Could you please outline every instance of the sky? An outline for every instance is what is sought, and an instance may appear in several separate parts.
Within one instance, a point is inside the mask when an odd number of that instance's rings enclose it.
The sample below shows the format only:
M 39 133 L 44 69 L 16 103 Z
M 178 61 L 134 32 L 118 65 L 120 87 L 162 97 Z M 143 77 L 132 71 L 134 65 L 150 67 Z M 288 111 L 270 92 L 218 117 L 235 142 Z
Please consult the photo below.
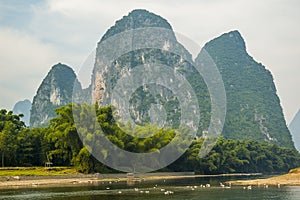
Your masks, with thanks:
M 96 47 L 97 43 L 108 28 L 114 25 L 115 21 L 126 15 L 133 9 L 146 9 L 163 17 L 172 25 L 174 31 L 186 36 L 197 43 L 201 47 L 210 40 L 232 30 L 238 30 L 245 40 L 248 53 L 258 62 L 262 63 L 272 73 L 286 120 L 287 124 L 291 121 L 293 117 L 300 108 L 300 95 L 298 87 L 300 83 L 300 4 L 300 0 L 190 0 L 186 1 L 176 0 L 84 0 L 0 0 L 0 108 L 11 110 L 16 102 L 25 99 L 32 100 L 40 84 L 52 66 L 60 62 L 71 66 L 76 73 Z

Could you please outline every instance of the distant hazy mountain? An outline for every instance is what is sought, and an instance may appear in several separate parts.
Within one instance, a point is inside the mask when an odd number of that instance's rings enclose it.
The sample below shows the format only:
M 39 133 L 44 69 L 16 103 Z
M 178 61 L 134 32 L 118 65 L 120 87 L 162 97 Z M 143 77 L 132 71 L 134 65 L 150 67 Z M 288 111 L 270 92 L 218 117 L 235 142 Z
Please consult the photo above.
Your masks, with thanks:
M 27 100 L 20 101 L 15 104 L 13 108 L 13 113 L 18 114 L 22 114 L 25 116 L 22 119 L 22 121 L 27 125 L 25 126 L 29 126 L 30 122 L 30 117 L 31 103 L 30 101 L 26 99 Z
M 72 97 L 74 81 L 77 80 L 73 69 L 66 65 L 59 63 L 60 64 L 54 65 L 42 82 L 38 89 L 37 93 L 33 99 L 31 111 L 30 122 L 30 126 L 35 127 L 40 126 L 44 126 L 48 123 L 50 119 L 56 116 L 54 109 L 66 105 L 72 101 Z
M 289 126 L 289 129 L 291 133 L 296 149 L 300 152 L 300 110 L 299 110 L 293 119 Z

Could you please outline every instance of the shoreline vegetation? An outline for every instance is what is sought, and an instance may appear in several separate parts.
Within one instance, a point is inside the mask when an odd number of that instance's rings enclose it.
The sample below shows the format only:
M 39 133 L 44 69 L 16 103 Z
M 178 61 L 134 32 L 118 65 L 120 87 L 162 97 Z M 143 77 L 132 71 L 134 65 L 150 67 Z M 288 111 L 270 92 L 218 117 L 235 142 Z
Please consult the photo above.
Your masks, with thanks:
M 57 117 L 52 119 L 46 127 L 37 127 L 33 128 L 25 127 L 24 123 L 20 121 L 21 116 L 5 110 L 0 110 L 0 157 L 2 167 L 21 166 L 19 167 L 42 166 L 72 166 L 79 172 L 86 174 L 99 173 L 115 173 L 115 170 L 98 160 L 111 160 L 117 165 L 125 166 L 130 170 L 140 171 L 137 167 L 144 167 L 138 163 L 134 163 L 121 152 L 114 153 L 107 148 L 102 143 L 106 137 L 111 143 L 119 148 L 129 152 L 140 153 L 160 152 L 160 149 L 171 143 L 176 142 L 174 152 L 182 154 L 177 160 L 165 167 L 162 171 L 193 171 L 197 174 L 215 174 L 236 173 L 240 172 L 249 173 L 259 172 L 268 174 L 273 173 L 287 172 L 290 169 L 295 168 L 300 166 L 300 153 L 294 148 L 288 148 L 275 144 L 266 142 L 250 140 L 239 140 L 227 139 L 221 136 L 217 141 L 212 137 L 204 137 L 201 133 L 191 141 L 185 129 L 179 126 L 177 129 L 169 128 L 159 128 L 156 124 L 146 123 L 133 127 L 130 123 L 126 124 L 119 124 L 114 120 L 113 113 L 113 108 L 109 106 L 99 108 L 98 104 L 93 105 L 81 104 L 69 104 L 55 110 Z M 79 113 L 82 118 L 77 120 L 87 123 L 84 127 L 80 128 L 80 134 L 78 134 L 76 125 L 73 114 L 74 110 Z M 209 153 L 204 157 L 199 158 L 199 152 L 205 149 L 208 143 Z M 93 120 L 89 118 L 89 113 L 96 111 L 97 118 Z M 97 120 L 103 132 L 97 129 Z M 134 132 L 135 136 L 128 134 L 130 132 Z M 185 145 L 189 145 L 188 149 L 184 149 Z M 143 137 L 147 135 L 152 137 Z M 180 138 L 179 135 L 185 136 Z M 158 161 L 152 161 L 158 163 Z
M 177 141 L 175 129 L 160 129 L 156 125 L 146 124 L 135 128 L 137 136 L 152 133 L 153 136 L 146 138 L 133 137 L 123 132 L 113 118 L 113 110 L 111 106 L 99 108 L 98 105 L 72 104 L 56 109 L 57 117 L 52 119 L 47 127 L 33 128 L 28 128 L 20 121 L 21 115 L 15 115 L 10 111 L 0 110 L 0 116 L 2 120 L 0 124 L 0 150 L 1 154 L 0 183 L 0 188 L 18 187 L 57 186 L 64 185 L 101 184 L 106 181 L 110 182 L 114 181 L 118 182 L 122 181 L 131 182 L 147 180 L 153 180 L 158 181 L 168 179 L 226 176 L 235 176 L 235 179 L 244 174 L 235 174 L 241 171 L 249 175 L 258 171 L 267 174 L 272 173 L 285 172 L 300 165 L 300 154 L 295 148 L 291 149 L 274 144 L 249 140 L 243 141 L 227 139 L 220 137 L 207 156 L 199 159 L 199 153 L 204 144 L 204 137 L 195 138 L 189 148 L 174 162 L 161 170 L 170 172 L 185 171 L 192 171 L 198 174 L 222 174 L 220 175 L 202 175 L 170 173 L 157 173 L 151 177 L 148 173 L 143 176 L 127 176 L 127 174 L 111 176 L 116 170 L 109 168 L 94 157 L 88 149 L 100 153 L 101 158 L 108 159 L 123 160 L 127 158 L 121 153 L 116 155 L 101 147 L 101 141 L 104 136 L 95 131 L 95 121 L 91 120 L 84 130 L 85 140 L 90 142 L 84 145 L 77 132 L 72 113 L 74 106 L 80 111 L 80 116 L 87 117 L 90 110 L 96 109 L 97 119 L 101 127 L 105 127 L 106 137 L 115 145 L 124 150 L 137 153 L 144 153 L 156 151 L 168 144 L 173 140 Z M 130 162 L 124 165 L 131 169 L 136 169 L 138 163 Z M 180 141 L 184 144 L 189 142 L 187 138 Z M 5 168 L 3 166 L 21 166 L 16 168 L 11 167 Z M 130 130 L 130 125 L 123 125 Z M 45 166 L 46 167 L 28 167 L 31 166 Z M 64 167 L 49 167 L 54 165 Z M 179 128 L 179 131 L 186 131 Z M 178 150 L 182 150 L 179 145 Z
M 279 186 L 277 187 L 284 186 L 300 186 L 300 168 L 296 168 L 289 171 L 289 173 L 283 175 L 267 178 L 261 179 L 245 180 L 229 181 L 225 183 L 230 184 L 236 186 L 269 186 L 267 185 L 274 186 Z
M 134 184 L 135 182 L 152 181 L 162 181 L 174 179 L 200 178 L 211 177 L 223 177 L 246 176 L 256 176 L 263 175 L 260 173 L 239 173 L 227 174 L 205 175 L 196 175 L 192 172 L 168 172 L 164 173 L 156 172 L 158 173 L 135 174 L 128 173 L 130 174 L 123 173 L 117 174 L 89 174 L 73 173 L 77 171 L 72 168 L 61 167 L 57 167 L 48 171 L 42 168 L 44 167 L 28 167 L 30 168 L 23 167 L 19 168 L 17 167 L 13 168 L 0 169 L 0 189 L 15 189 L 24 188 L 47 187 L 79 186 L 95 186 L 103 184 L 121 183 Z M 34 171 L 36 171 L 38 175 L 31 174 Z

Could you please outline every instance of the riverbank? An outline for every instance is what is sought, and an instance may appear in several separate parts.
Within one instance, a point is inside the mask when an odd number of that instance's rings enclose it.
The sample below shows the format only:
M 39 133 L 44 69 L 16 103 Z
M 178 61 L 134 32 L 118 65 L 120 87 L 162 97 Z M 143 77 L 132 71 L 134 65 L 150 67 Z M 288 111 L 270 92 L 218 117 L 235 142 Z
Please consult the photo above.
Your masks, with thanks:
M 227 184 L 229 184 L 239 186 L 250 186 L 248 185 L 257 186 L 264 186 L 268 185 L 277 186 L 300 186 L 300 168 L 296 168 L 298 169 L 293 169 L 287 174 L 282 175 L 268 178 L 262 179 L 246 180 L 228 181 Z
M 0 178 L 6 177 L 23 176 L 53 176 L 72 175 L 77 175 L 82 173 L 77 172 L 77 170 L 73 167 L 5 167 L 3 168 L 4 167 L 0 168 Z M 1 178 L 0 180 L 1 182 Z
M 260 174 L 229 174 L 207 175 L 194 175 L 188 172 L 189 173 L 158 173 L 140 174 L 136 174 L 132 176 L 127 177 L 127 174 L 90 174 L 86 175 L 80 174 L 74 175 L 52 176 L 16 176 L 12 177 L 8 180 L 2 179 L 0 182 L 0 189 L 15 188 L 42 187 L 49 187 L 72 186 L 82 186 L 86 185 L 95 186 L 104 184 L 108 184 L 123 183 L 121 182 L 132 184 L 136 182 L 151 181 L 162 181 L 174 179 L 200 178 L 211 177 L 219 177 L 242 176 L 249 176 L 262 175 Z

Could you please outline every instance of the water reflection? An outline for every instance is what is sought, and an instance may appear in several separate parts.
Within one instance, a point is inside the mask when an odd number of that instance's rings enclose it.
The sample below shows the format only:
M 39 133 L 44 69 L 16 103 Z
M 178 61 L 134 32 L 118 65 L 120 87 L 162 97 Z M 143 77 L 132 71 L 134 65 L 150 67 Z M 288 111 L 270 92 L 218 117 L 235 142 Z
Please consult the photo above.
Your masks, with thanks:
M 0 190 L 0 200 L 35 199 L 40 200 L 45 199 L 68 200 L 92 200 L 96 199 L 107 200 L 120 200 L 131 199 L 136 200 L 171 199 L 179 200 L 208 199 L 212 200 L 219 199 L 248 200 L 248 199 L 271 200 L 289 200 L 300 199 L 300 187 L 277 187 L 269 186 L 269 188 L 253 186 L 251 190 L 243 189 L 243 187 L 222 187 L 220 183 L 227 181 L 223 179 L 182 179 L 180 180 L 154 181 L 140 182 L 128 181 L 126 184 L 118 182 L 107 182 L 81 187 L 69 187 L 47 188 L 8 189 Z M 211 187 L 206 187 L 208 183 Z

